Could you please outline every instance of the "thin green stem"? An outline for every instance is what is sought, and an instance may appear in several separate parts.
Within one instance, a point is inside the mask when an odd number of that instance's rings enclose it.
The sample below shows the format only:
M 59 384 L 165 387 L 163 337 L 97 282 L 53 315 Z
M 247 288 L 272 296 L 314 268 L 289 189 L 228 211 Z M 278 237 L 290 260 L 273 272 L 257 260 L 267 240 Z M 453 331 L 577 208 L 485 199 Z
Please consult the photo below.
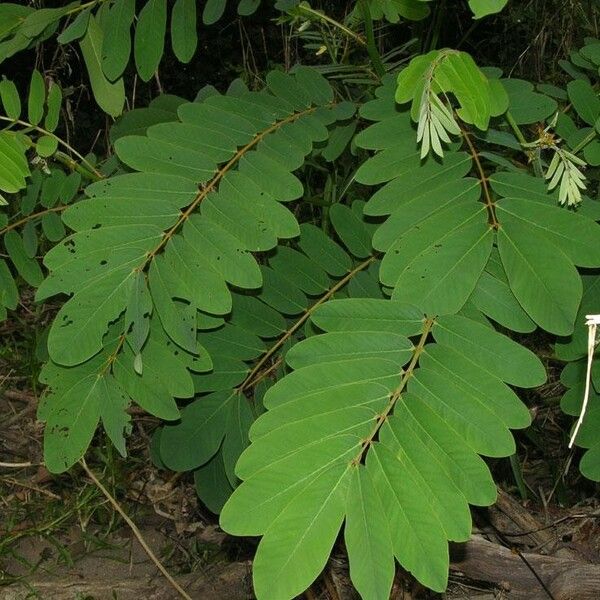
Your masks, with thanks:
M 540 159 L 539 154 L 527 151 L 526 148 L 527 141 L 511 113 L 508 110 L 505 114 L 505 119 L 513 131 L 519 142 L 523 146 L 523 150 L 527 153 L 528 157 L 532 160 L 536 176 L 543 177 L 543 170 Z
M 352 38 L 363 47 L 367 47 L 367 42 L 358 34 L 341 23 L 330 17 L 326 14 L 311 7 L 303 3 L 301 3 L 297 8 L 299 12 L 301 12 L 316 20 L 320 20 L 328 23 L 345 33 L 348 36 Z
M 65 141 L 57 135 L 38 126 L 36 126 L 26 121 L 20 120 L 14 120 L 4 116 L 0 116 L 0 121 L 8 122 L 12 124 L 17 124 L 42 134 L 53 138 L 61 145 L 74 155 L 93 173 L 100 179 L 103 178 L 102 174 L 95 169 L 93 165 L 71 146 Z
M 385 73 L 385 68 L 376 45 L 372 19 L 369 6 L 367 0 L 359 0 L 359 6 L 363 17 L 367 42 L 367 49 L 374 71 L 380 79 Z
M 571 151 L 572 154 L 576 154 L 582 149 L 597 136 L 597 132 L 595 128 L 593 128 L 591 132 L 578 144 L 574 147 Z
M 71 157 L 61 151 L 57 151 L 53 156 L 54 159 L 73 171 L 77 172 L 84 177 L 93 181 L 99 181 L 104 178 L 97 170 L 91 171 L 72 159 Z
M 66 205 L 62 205 L 43 210 L 36 213 L 31 214 L 19 220 L 9 224 L 5 228 L 0 229 L 0 236 L 7 232 L 17 228 L 34 219 L 42 216 L 46 214 L 56 212 L 60 212 L 66 209 L 67 207 Z

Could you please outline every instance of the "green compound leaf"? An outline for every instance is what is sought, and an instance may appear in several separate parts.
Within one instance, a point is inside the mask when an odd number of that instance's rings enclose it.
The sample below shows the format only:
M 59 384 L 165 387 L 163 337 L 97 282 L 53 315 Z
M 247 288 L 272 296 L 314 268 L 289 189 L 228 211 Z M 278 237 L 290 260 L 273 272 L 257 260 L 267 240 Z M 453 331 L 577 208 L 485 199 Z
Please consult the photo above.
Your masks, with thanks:
M 286 358 L 295 369 L 268 390 L 263 400 L 267 411 L 250 427 L 250 445 L 242 454 L 235 470 L 242 482 L 222 509 L 221 526 L 235 535 L 262 535 L 254 569 L 254 585 L 258 599 L 293 598 L 310 585 L 323 568 L 344 518 L 353 582 L 365 597 L 388 597 L 393 580 L 393 556 L 426 586 L 441 592 L 446 586 L 448 563 L 447 540 L 466 541 L 471 532 L 468 504 L 484 505 L 494 502 L 496 491 L 488 470 L 478 454 L 505 456 L 515 451 L 509 427 L 526 427 L 530 421 L 529 413 L 506 383 L 533 386 L 545 381 L 544 367 L 532 353 L 499 334 L 464 317 L 446 317 L 416 324 L 419 309 L 391 301 L 348 299 L 327 302 L 314 313 L 315 324 L 328 332 L 297 343 Z M 418 345 L 396 341 L 400 332 L 412 336 L 423 331 Z M 373 331 L 357 349 L 358 337 L 347 332 Z M 437 344 L 423 345 L 432 327 Z M 395 346 L 406 348 L 406 353 L 384 351 Z M 517 373 L 501 362 L 518 363 Z M 411 377 L 401 375 L 406 362 Z M 368 347 L 381 349 L 364 357 Z
M 494 237 L 484 205 L 477 203 L 480 193 L 478 181 L 464 177 L 471 167 L 471 158 L 462 152 L 449 152 L 443 159 L 422 161 L 411 128 L 409 113 L 373 115 L 376 123 L 357 136 L 356 145 L 380 151 L 362 165 L 355 176 L 358 182 L 368 184 L 386 183 L 368 201 L 364 207 L 365 214 L 371 216 L 389 215 L 388 219 L 374 232 L 373 247 L 385 253 L 380 270 L 381 283 L 392 288 L 392 299 L 421 305 L 428 314 L 451 314 L 459 311 L 471 295 L 488 260 Z M 418 64 L 413 67 L 416 82 L 418 77 Z M 409 72 L 407 84 L 413 77 Z M 383 89 L 391 86 L 386 82 Z

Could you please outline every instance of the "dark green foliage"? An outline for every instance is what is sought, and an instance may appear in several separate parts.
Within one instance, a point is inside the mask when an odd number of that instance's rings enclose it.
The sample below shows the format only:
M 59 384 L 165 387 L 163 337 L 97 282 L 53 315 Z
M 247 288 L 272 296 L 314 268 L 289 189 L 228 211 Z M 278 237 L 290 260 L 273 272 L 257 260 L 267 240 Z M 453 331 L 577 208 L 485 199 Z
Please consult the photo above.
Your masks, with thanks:
M 294 598 L 320 574 L 341 531 L 348 551 L 352 581 L 364 599 L 388 599 L 397 561 L 428 588 L 443 592 L 448 581 L 448 541 L 463 542 L 471 535 L 470 507 L 493 504 L 497 489 L 484 457 L 510 457 L 517 450 L 511 430 L 530 426 L 530 413 L 514 388 L 535 388 L 547 380 L 540 359 L 512 335 L 541 331 L 555 339 L 555 356 L 566 361 L 562 407 L 567 416 L 580 414 L 586 352 L 585 315 L 598 312 L 600 217 L 595 173 L 585 166 L 600 164 L 598 129 L 600 106 L 596 91 L 600 44 L 593 38 L 563 66 L 573 79 L 563 87 L 504 77 L 500 69 L 480 69 L 468 52 L 434 49 L 397 67 L 392 59 L 377 61 L 369 20 L 424 19 L 431 8 L 421 0 L 360 2 L 342 24 L 304 3 L 278 2 L 288 22 L 329 27 L 362 47 L 374 63 L 357 73 L 338 65 L 320 70 L 303 66 L 268 72 L 263 89 L 251 91 L 239 79 L 223 94 L 206 86 L 192 103 L 168 93 L 121 116 L 108 135 L 115 156 L 100 165 L 76 153 L 53 133 L 59 124 L 62 92 L 34 71 L 26 102 L 10 80 L 0 82 L 5 129 L 0 134 L 0 188 L 11 196 L 10 219 L 0 215 L 6 258 L 0 259 L 0 317 L 17 307 L 22 282 L 35 288 L 38 302 L 60 297 L 61 304 L 48 334 L 48 359 L 39 378 L 46 388 L 37 416 L 46 423 L 44 457 L 49 471 L 64 472 L 83 457 L 99 425 L 124 457 L 132 403 L 164 422 L 153 434 L 151 457 L 159 468 L 192 472 L 199 496 L 232 535 L 262 536 L 254 564 L 254 588 L 259 599 Z M 177 61 L 190 62 L 197 49 L 197 19 L 208 25 L 223 17 L 226 1 L 190 2 L 118 1 L 35 10 L 1 5 L 13 26 L 2 32 L 1 58 L 37 43 L 65 24 L 58 43 L 79 42 L 96 102 L 110 116 L 120 116 L 126 101 L 126 71 L 131 59 L 141 80 L 153 80 L 169 40 Z M 580 467 L 586 477 L 599 481 L 598 400 L 600 385 L 594 372 L 590 409 L 575 443 L 585 449 Z M 506 2 L 483 3 L 468 3 L 477 19 L 502 9 Z M 240 1 L 238 14 L 250 15 L 261 2 Z M 363 20 L 366 38 L 351 28 Z

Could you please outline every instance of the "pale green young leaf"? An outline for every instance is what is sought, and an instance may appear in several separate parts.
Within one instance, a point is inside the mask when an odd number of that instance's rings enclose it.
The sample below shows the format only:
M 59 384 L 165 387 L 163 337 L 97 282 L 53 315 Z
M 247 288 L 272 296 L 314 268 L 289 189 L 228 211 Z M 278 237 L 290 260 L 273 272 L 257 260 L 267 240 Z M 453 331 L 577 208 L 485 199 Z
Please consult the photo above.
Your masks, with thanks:
M 438 55 L 438 51 L 432 51 L 425 55 L 421 55 L 414 58 L 410 61 L 409 65 L 400 72 L 397 79 L 397 86 L 395 94 L 395 99 L 397 103 L 402 104 L 411 101 L 414 97 L 420 83 L 431 64 Z
M 464 52 L 451 52 L 441 61 L 435 72 L 435 80 L 445 92 L 450 92 L 454 94 L 460 104 L 457 114 L 465 122 L 474 124 L 478 129 L 485 130 L 488 126 L 492 108 L 491 97 L 491 90 L 488 78 L 480 70 L 470 55 Z

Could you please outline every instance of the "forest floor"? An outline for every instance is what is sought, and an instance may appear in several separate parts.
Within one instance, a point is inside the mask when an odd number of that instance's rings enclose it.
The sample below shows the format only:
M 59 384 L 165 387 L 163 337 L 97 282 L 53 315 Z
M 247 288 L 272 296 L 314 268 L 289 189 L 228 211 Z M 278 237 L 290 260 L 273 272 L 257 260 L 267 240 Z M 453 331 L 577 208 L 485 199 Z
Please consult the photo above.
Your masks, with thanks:
M 15 322 L 0 324 L 0 557 L 0 600 L 35 598 L 54 600 L 164 600 L 181 597 L 150 559 L 113 505 L 79 465 L 59 476 L 50 474 L 42 465 L 43 427 L 35 418 L 40 390 L 35 385 L 40 360 L 38 335 L 22 338 L 20 331 L 38 331 L 46 315 L 23 312 Z M 543 447 L 534 435 L 520 440 L 523 457 L 519 466 L 529 499 L 521 499 L 507 462 L 492 464 L 502 483 L 496 507 L 474 510 L 474 537 L 469 543 L 451 548 L 452 567 L 448 592 L 442 596 L 423 589 L 408 574 L 398 571 L 392 599 L 413 600 L 432 598 L 487 600 L 502 598 L 517 600 L 598 600 L 600 596 L 600 502 L 592 485 L 582 495 L 571 457 L 562 449 Z M 190 476 L 161 471 L 153 466 L 148 455 L 150 435 L 158 420 L 136 413 L 126 461 L 115 454 L 99 434 L 86 458 L 88 467 L 138 527 L 142 537 L 176 581 L 195 600 L 252 600 L 251 561 L 256 542 L 231 538 L 218 529 L 217 518 L 198 502 Z M 303 600 L 355 600 L 340 542 L 322 578 L 304 595 Z M 552 409 L 536 412 L 537 427 L 553 427 L 553 402 L 545 402 Z M 539 394 L 540 398 L 556 395 L 556 382 Z

